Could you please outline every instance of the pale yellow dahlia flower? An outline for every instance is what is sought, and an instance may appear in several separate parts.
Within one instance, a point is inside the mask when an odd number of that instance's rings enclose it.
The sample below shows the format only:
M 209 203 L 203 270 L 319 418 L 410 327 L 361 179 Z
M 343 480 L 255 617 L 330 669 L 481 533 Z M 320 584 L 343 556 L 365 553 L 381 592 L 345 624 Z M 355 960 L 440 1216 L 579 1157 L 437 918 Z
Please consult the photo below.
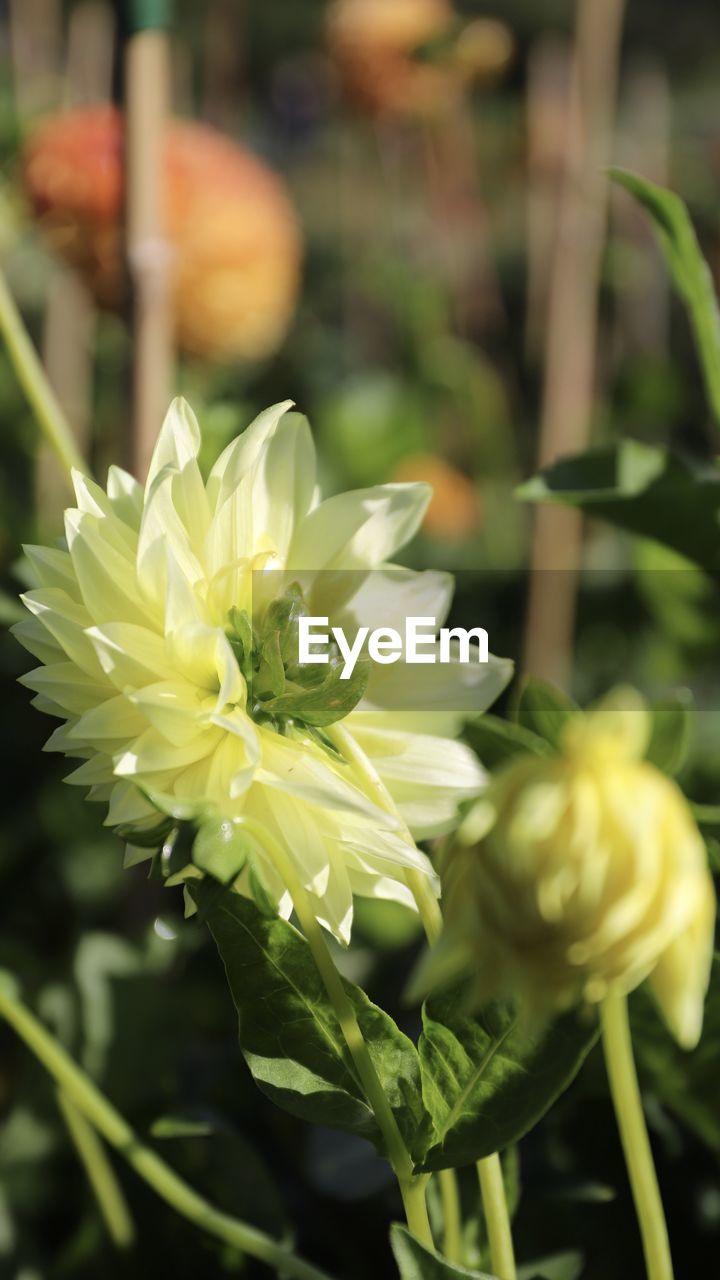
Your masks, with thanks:
M 125 829 L 129 862 L 148 856 L 159 817 L 195 822 L 216 833 L 204 846 L 213 872 L 247 893 L 260 883 L 286 915 L 291 899 L 271 853 L 280 845 L 312 899 L 317 918 L 341 940 L 349 938 L 354 893 L 413 903 L 405 879 L 410 870 L 433 881 L 432 866 L 413 841 L 451 828 L 459 801 L 477 792 L 484 776 L 473 754 L 454 738 L 464 715 L 484 710 L 510 678 L 511 664 L 493 658 L 488 665 L 419 667 L 419 689 L 397 668 L 381 668 L 343 685 L 329 668 L 293 669 L 292 625 L 305 601 L 294 580 L 311 596 L 316 587 L 332 620 L 334 597 L 343 616 L 390 627 L 408 614 L 434 614 L 441 625 L 453 590 L 448 575 L 394 569 L 386 560 L 416 532 L 430 496 L 427 485 L 388 485 L 319 500 L 310 428 L 285 402 L 266 411 L 220 456 L 205 483 L 197 463 L 201 433 L 188 406 L 176 401 L 161 429 L 145 487 L 112 466 L 106 492 L 82 474 L 74 475 L 78 506 L 65 513 L 66 546 L 26 550 L 40 586 L 23 597 L 32 617 L 17 625 L 16 636 L 44 664 L 23 678 L 40 708 L 64 720 L 46 746 L 82 761 L 67 780 L 90 788 L 91 797 L 108 803 L 107 825 Z M 200 874 L 182 840 L 169 860 L 180 877 Z M 251 833 L 252 857 L 239 869 L 237 832 Z M 320 672 L 330 684 L 302 684 Z M 332 734 L 341 721 L 346 751 Z
M 704 844 L 688 805 L 676 784 L 644 759 L 651 719 L 640 697 L 631 690 L 618 690 L 591 712 L 568 721 L 557 757 L 522 755 L 500 768 L 445 850 L 442 874 L 445 933 L 419 975 L 419 986 L 427 988 L 470 974 L 472 982 L 470 998 L 480 1003 L 495 995 L 515 997 L 532 1017 L 581 1002 L 598 1003 L 612 990 L 627 994 L 647 978 L 665 1020 L 679 1043 L 690 1048 L 699 1040 L 712 953 L 716 902 Z

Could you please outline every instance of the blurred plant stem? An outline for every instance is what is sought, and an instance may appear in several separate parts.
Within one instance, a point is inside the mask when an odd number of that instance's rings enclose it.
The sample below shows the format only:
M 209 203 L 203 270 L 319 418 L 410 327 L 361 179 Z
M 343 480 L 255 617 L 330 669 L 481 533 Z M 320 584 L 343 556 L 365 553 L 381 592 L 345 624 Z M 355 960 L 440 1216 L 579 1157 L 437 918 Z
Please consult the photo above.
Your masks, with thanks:
M 87 467 L 81 456 L 57 398 L 50 384 L 3 275 L 0 272 L 0 332 L 5 342 L 11 362 L 41 431 L 69 473 L 74 468 L 86 473 Z
M 515 1280 L 515 1267 L 510 1222 L 499 1155 L 495 1153 L 477 1164 L 482 1198 L 488 1228 L 493 1266 L 501 1280 Z M 396 808 L 384 784 L 371 762 L 352 736 L 339 723 L 328 728 L 328 733 L 337 749 L 348 762 L 352 763 L 365 782 L 370 796 L 381 809 L 396 814 Z M 407 883 L 414 897 L 430 946 L 437 941 L 442 931 L 442 915 L 439 903 L 427 877 L 418 871 L 408 870 L 406 874 Z M 451 1219 L 459 1204 L 455 1170 L 447 1170 L 445 1180 L 440 1182 L 444 1213 L 449 1210 Z M 452 1241 L 454 1228 L 445 1216 L 445 1228 Z M 449 1183 L 452 1179 L 454 1185 L 451 1202 Z M 408 840 L 412 841 L 412 836 L 406 827 Z
M 666 1222 L 645 1121 L 633 1054 L 626 996 L 613 994 L 606 998 L 601 1008 L 602 1036 L 609 1082 L 641 1232 L 648 1280 L 674 1280 Z
M 589 443 L 595 396 L 599 280 L 607 217 L 609 163 L 625 0 L 578 0 L 570 93 L 566 108 L 568 137 L 552 264 L 549 272 L 543 398 L 538 459 L 540 469 L 566 455 L 581 452 Z M 569 677 L 577 586 L 582 547 L 582 519 L 577 511 L 547 506 L 535 512 L 531 562 L 531 580 L 523 665 L 528 673 L 566 686 Z
M 517 1273 L 516 1269 L 509 1212 L 508 1211 L 500 1155 L 494 1154 L 478 1161 L 477 1169 L 483 1208 L 487 1230 L 492 1271 L 501 1280 L 516 1280 Z
M 443 1252 L 448 1261 L 453 1264 L 462 1264 L 463 1258 L 462 1225 L 461 1210 L 457 1180 L 454 1170 L 446 1169 L 439 1172 L 438 1179 L 440 1187 L 444 1229 L 443 1240 Z
M 413 1163 L 371 1058 L 353 1006 L 327 945 L 323 931 L 317 920 L 307 892 L 298 878 L 294 865 L 279 842 L 273 839 L 267 829 L 244 816 L 240 825 L 262 845 L 289 892 L 297 916 L 356 1068 L 362 1086 L 384 1140 L 387 1156 L 399 1183 L 409 1228 L 416 1238 L 430 1248 L 434 1247 L 425 1198 L 426 1177 L 413 1174 Z
M 130 1248 L 135 1240 L 135 1229 L 128 1207 L 102 1143 L 96 1131 L 64 1090 L 60 1088 L 57 1092 L 58 1105 L 73 1143 L 84 1168 L 109 1234 L 116 1247 L 120 1249 Z
M 291 1280 L 330 1280 L 325 1273 L 298 1258 L 282 1245 L 263 1232 L 218 1210 L 186 1184 L 154 1151 L 147 1147 L 95 1085 L 18 997 L 16 979 L 5 970 L 0 975 L 0 1014 L 36 1056 L 80 1113 L 108 1143 L 120 1152 L 135 1171 L 173 1208 L 191 1222 L 235 1248 L 263 1262 Z

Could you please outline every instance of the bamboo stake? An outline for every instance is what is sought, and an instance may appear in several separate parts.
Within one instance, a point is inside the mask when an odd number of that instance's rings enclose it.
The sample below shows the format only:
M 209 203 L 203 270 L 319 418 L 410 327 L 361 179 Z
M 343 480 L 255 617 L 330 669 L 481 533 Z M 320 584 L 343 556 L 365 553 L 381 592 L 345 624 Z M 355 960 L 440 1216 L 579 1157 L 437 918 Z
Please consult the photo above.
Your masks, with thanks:
M 598 293 L 607 215 L 608 185 L 607 177 L 625 0 L 578 0 L 569 115 L 570 135 L 555 254 L 551 276 L 538 466 L 542 468 L 562 456 L 582 451 L 589 442 L 595 389 Z M 582 540 L 582 521 L 577 511 L 543 506 L 536 511 L 531 559 L 531 579 L 524 661 L 526 672 L 563 684 L 568 681 Z
M 60 73 L 62 42 L 62 16 L 60 0 L 9 0 L 8 13 L 14 101 L 19 118 L 23 121 L 53 107 L 57 99 Z
M 166 5 L 158 0 L 139 0 L 128 5 L 130 19 L 125 53 L 126 251 L 133 298 L 133 402 L 131 448 L 131 468 L 140 479 L 146 475 L 152 449 L 169 403 L 173 364 L 173 346 L 171 300 L 172 268 L 171 251 L 165 236 L 164 188 L 163 184 L 165 126 L 169 107 L 170 61 Z
M 80 453 L 87 458 L 91 447 L 90 424 L 92 401 L 93 349 L 96 329 L 96 311 L 89 294 L 73 271 L 57 266 L 51 279 L 46 302 L 42 338 L 42 358 L 48 377 L 75 437 Z M 84 0 L 69 14 L 66 65 L 60 95 L 63 105 L 70 107 L 105 100 L 110 97 L 114 35 L 113 12 L 107 0 Z M 36 508 L 47 537 L 54 525 L 61 525 L 61 514 L 69 493 L 67 477 L 49 445 L 43 441 L 38 448 L 36 467 Z
M 68 18 L 67 61 L 62 104 L 73 106 L 90 104 L 107 100 L 111 97 L 114 46 L 115 38 L 115 19 L 109 0 L 83 0 L 72 9 Z
M 555 36 L 543 36 L 532 50 L 528 61 L 526 126 L 527 135 L 527 291 L 525 344 L 528 357 L 534 364 L 541 352 L 547 309 L 550 276 L 568 143 L 568 101 L 570 89 L 571 51 L 569 44 Z

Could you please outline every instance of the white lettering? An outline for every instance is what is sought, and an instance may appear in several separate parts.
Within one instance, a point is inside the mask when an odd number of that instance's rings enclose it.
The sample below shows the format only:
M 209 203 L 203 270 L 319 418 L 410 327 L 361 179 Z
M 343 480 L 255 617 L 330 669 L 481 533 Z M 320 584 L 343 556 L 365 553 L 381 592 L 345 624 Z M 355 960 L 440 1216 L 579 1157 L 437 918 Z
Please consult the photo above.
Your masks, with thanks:
M 329 621 L 328 617 L 306 616 L 301 615 L 298 620 L 299 628 L 299 642 L 298 647 L 300 664 L 327 664 L 329 660 L 329 653 L 317 653 L 311 646 L 322 644 L 328 646 L 330 638 L 328 632 L 313 634 L 312 627 L 327 626 Z
M 433 664 L 436 660 L 436 653 L 418 653 L 418 646 L 435 646 L 436 620 L 429 616 L 411 616 L 406 619 L 406 651 L 405 660 L 412 664 Z M 423 634 L 418 628 L 430 628 L 430 632 Z
M 458 660 L 463 664 L 469 664 L 471 659 L 470 641 L 475 638 L 478 642 L 477 659 L 478 663 L 487 663 L 489 659 L 489 643 L 488 634 L 485 629 L 477 627 L 468 631 L 464 628 L 458 627 L 456 628 L 442 628 L 440 634 L 440 662 L 448 664 L 452 661 L 451 648 L 451 641 L 456 640 L 458 644 Z
M 369 638 L 368 650 L 370 658 L 381 665 L 388 665 L 397 661 L 402 654 L 402 639 L 400 634 L 397 630 L 389 628 L 384 629 L 380 628 L 373 631 Z
M 333 627 L 333 634 L 345 663 L 340 678 L 346 680 L 350 678 L 369 632 L 368 626 L 359 628 L 353 644 L 349 645 L 341 627 Z

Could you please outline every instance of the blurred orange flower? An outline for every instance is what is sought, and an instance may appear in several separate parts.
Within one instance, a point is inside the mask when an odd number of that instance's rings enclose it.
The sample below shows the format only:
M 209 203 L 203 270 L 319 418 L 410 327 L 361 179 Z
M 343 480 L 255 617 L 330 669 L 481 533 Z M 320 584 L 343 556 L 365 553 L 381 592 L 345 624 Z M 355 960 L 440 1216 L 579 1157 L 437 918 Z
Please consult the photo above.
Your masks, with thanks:
M 260 359 L 273 353 L 281 342 L 292 315 L 298 292 L 302 247 L 297 219 L 283 181 L 258 157 L 205 125 L 174 121 L 168 127 L 166 145 L 166 230 L 174 255 L 174 304 L 177 342 L 184 351 L 215 359 Z M 24 151 L 24 181 L 37 217 L 53 248 L 78 270 L 101 307 L 120 307 L 124 293 L 122 226 L 123 184 L 123 121 L 116 108 L 104 105 L 67 112 L 49 119 L 33 132 Z
M 480 498 L 475 487 L 468 477 L 438 455 L 419 453 L 407 457 L 395 468 L 392 479 L 397 482 L 426 482 L 432 486 L 433 493 L 423 521 L 423 528 L 433 536 L 447 540 L 459 540 L 475 533 L 481 522 Z
M 464 26 L 449 0 L 335 0 L 328 12 L 326 39 L 348 95 L 360 108 L 378 115 L 430 116 L 445 113 L 460 98 L 469 80 L 493 78 L 506 67 L 513 53 L 513 38 L 507 26 L 496 19 L 478 19 Z

